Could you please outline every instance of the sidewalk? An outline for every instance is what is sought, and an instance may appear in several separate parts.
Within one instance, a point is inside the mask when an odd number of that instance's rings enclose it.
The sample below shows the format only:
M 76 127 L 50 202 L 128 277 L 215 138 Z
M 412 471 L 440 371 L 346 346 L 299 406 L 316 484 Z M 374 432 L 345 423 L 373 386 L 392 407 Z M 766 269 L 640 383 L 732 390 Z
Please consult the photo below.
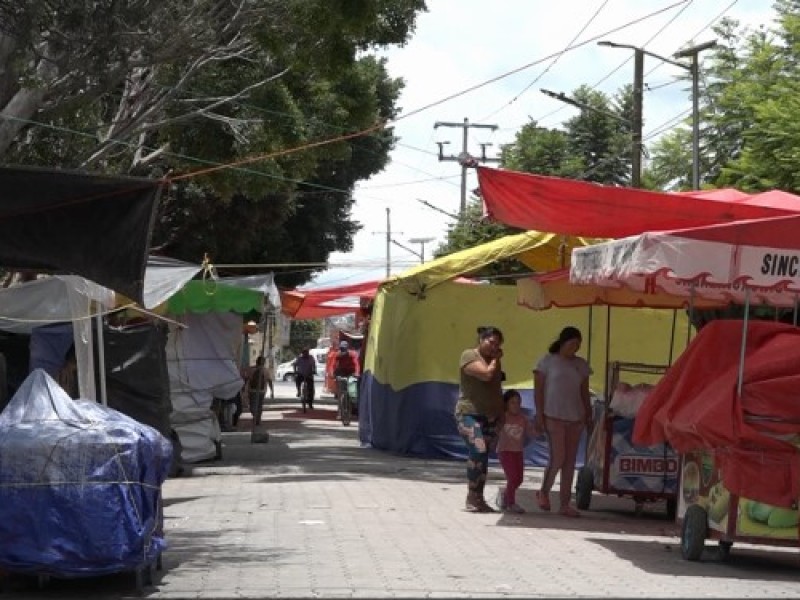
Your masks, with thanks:
M 271 437 L 268 444 L 251 444 L 245 417 L 238 432 L 224 433 L 223 460 L 192 466 L 186 476 L 168 480 L 164 487 L 165 527 L 169 547 L 163 556 L 164 567 L 144 596 L 151 598 L 267 598 L 632 597 L 796 597 L 798 593 L 798 551 L 734 546 L 729 564 L 721 563 L 711 541 L 702 562 L 692 564 L 681 559 L 675 524 L 665 518 L 663 504 L 648 505 L 641 517 L 634 516 L 632 500 L 593 495 L 592 509 L 577 520 L 535 510 L 532 492 L 541 475 L 541 469 L 528 468 L 519 501 L 530 513 L 523 515 L 473 514 L 463 511 L 466 488 L 463 462 L 410 459 L 358 447 L 356 425 L 346 428 L 334 420 L 334 407 L 320 404 L 304 416 L 293 398 L 276 400 L 264 415 Z M 92 580 L 52 581 L 43 591 L 14 596 L 28 598 L 134 598 L 130 577 L 116 576 Z M 492 467 L 487 497 L 492 498 L 502 474 Z

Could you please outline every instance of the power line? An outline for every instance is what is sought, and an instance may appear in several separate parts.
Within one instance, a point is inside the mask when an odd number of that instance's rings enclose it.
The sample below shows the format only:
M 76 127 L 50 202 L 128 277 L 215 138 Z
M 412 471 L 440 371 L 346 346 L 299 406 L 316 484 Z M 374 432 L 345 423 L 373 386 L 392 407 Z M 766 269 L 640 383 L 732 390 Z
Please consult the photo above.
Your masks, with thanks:
M 538 74 L 530 83 L 506 103 L 488 115 L 480 120 L 487 120 L 495 115 L 513 103 L 544 76 L 559 60 L 571 47 L 583 33 L 594 21 L 608 3 L 608 0 L 605 0 L 578 32 L 568 43 L 568 45 L 556 56 L 552 60 L 543 71 Z
M 638 24 L 692 0 L 680 0 L 668 6 L 650 13 L 588 39 L 582 42 L 576 43 L 561 50 L 511 70 L 455 93 L 399 116 L 388 124 L 394 123 L 420 113 L 434 107 L 482 88 L 486 86 L 533 67 L 564 53 L 587 45 L 609 35 Z

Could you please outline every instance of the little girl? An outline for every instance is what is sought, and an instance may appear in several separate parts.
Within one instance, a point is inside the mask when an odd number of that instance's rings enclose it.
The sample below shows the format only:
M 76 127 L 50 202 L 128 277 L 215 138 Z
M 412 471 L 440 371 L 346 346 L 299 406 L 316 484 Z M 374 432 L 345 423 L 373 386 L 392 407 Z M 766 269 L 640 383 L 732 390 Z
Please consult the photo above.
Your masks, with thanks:
M 524 459 L 523 452 L 526 435 L 536 435 L 535 425 L 521 412 L 521 397 L 518 391 L 511 389 L 504 393 L 505 413 L 500 427 L 497 445 L 497 454 L 506 478 L 506 487 L 499 489 L 496 503 L 501 510 L 518 514 L 522 514 L 526 511 L 516 503 L 515 495 L 517 490 L 523 482 L 524 466 Z

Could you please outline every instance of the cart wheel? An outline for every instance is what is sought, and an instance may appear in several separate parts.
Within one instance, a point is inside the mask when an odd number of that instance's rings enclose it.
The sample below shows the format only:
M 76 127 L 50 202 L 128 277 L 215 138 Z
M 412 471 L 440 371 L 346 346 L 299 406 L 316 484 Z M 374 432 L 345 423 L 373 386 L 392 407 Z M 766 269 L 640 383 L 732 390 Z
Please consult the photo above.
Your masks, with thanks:
M 669 520 L 674 521 L 676 517 L 677 511 L 677 499 L 671 498 L 666 500 L 666 514 Z
M 590 506 L 594 480 L 592 471 L 588 466 L 584 466 L 579 471 L 576 483 L 576 504 L 578 509 L 583 510 L 589 509 Z
M 702 554 L 708 531 L 707 513 L 704 509 L 697 505 L 692 505 L 687 510 L 684 516 L 681 538 L 681 552 L 684 559 L 691 561 L 695 561 L 699 560 Z
M 721 561 L 726 562 L 730 559 L 731 548 L 734 542 L 721 540 L 719 543 L 719 557 Z
M 637 517 L 641 517 L 644 511 L 644 505 L 643 501 L 639 500 L 635 500 L 634 515 Z

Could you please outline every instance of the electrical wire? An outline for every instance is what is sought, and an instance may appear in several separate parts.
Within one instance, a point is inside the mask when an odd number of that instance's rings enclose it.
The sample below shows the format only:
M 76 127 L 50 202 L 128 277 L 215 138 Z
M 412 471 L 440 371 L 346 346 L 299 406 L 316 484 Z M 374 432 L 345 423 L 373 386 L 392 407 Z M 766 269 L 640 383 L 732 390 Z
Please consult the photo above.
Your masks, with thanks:
M 486 121 L 512 104 L 543 77 L 560 59 L 572 46 L 584 32 L 595 20 L 608 3 L 609 0 L 605 0 L 578 32 L 568 43 L 552 60 L 536 77 L 510 100 L 506 103 L 488 115 L 479 120 Z

